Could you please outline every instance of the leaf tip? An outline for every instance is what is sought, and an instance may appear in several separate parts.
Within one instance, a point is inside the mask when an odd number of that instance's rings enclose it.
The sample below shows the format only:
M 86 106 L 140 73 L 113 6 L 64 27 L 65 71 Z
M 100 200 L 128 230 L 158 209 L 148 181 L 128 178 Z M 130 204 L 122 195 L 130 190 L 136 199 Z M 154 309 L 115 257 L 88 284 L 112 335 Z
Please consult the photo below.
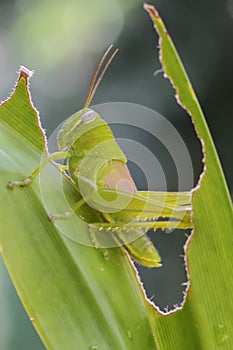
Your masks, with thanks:
M 27 68 L 24 66 L 20 66 L 19 74 L 20 78 L 22 77 L 26 79 L 27 80 L 32 77 L 32 76 L 34 72 L 32 69 L 32 71 Z
M 153 5 L 150 5 L 146 3 L 145 2 L 143 6 L 145 10 L 149 13 L 153 20 L 154 17 L 158 18 L 159 16 L 158 12 L 157 11 Z

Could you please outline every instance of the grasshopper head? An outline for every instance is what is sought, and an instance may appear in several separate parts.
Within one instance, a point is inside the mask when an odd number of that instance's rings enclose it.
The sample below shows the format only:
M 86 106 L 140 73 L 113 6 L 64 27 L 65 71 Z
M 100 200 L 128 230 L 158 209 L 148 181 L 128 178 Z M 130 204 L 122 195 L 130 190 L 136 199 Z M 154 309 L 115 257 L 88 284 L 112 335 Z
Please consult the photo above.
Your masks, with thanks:
M 76 140 L 83 134 L 89 130 L 93 127 L 95 127 L 99 124 L 98 121 L 100 121 L 100 116 L 94 111 L 88 108 L 84 108 L 68 118 L 63 124 L 58 134 L 58 146 L 59 150 L 64 151 L 70 149 Z

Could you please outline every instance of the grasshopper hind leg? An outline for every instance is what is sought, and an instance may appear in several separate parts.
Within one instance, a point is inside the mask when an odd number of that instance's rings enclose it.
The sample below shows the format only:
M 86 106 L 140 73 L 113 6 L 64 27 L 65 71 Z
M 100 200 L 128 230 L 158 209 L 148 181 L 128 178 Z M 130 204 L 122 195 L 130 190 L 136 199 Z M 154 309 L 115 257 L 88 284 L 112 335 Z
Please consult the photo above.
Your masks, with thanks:
M 95 230 L 89 229 L 89 233 L 90 239 L 94 247 L 100 251 L 105 260 L 109 260 L 109 256 L 108 251 L 107 249 L 100 246 L 99 243 L 97 236 L 96 238 Z

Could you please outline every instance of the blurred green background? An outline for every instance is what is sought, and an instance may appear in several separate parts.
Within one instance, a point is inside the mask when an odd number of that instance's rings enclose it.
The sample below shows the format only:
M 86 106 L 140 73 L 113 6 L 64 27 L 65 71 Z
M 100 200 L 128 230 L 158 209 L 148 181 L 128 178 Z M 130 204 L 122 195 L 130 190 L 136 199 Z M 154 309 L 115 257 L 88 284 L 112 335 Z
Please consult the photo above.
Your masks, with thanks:
M 26 0 L 5 1 L 0 0 L 0 99 L 4 100 L 11 92 L 17 77 L 16 72 L 21 64 L 36 71 L 30 82 L 30 88 L 34 105 L 39 110 L 43 125 L 49 136 L 59 123 L 82 107 L 93 72 L 102 53 L 111 42 L 120 49 L 100 87 L 93 102 L 95 104 L 114 101 L 137 103 L 154 109 L 166 117 L 180 133 L 189 150 L 193 163 L 196 183 L 202 167 L 200 146 L 195 134 L 190 118 L 177 104 L 174 98 L 174 92 L 168 80 L 164 79 L 161 73 L 154 76 L 154 72 L 161 68 L 158 58 L 156 35 L 152 29 L 152 23 L 143 8 L 143 1 L 137 0 L 67 0 L 30 1 Z M 219 154 L 231 193 L 233 184 L 231 145 L 232 132 L 233 80 L 232 68 L 233 56 L 233 0 L 206 0 L 206 2 L 181 0 L 159 0 L 153 3 L 159 10 L 177 47 L 203 109 Z M 39 350 L 44 348 L 21 305 L 1 259 L 0 264 L 0 350 L 30 349 Z M 167 236 L 158 231 L 155 238 L 155 243 L 167 262 L 164 267 L 155 271 L 142 271 L 150 289 L 150 296 L 155 295 L 154 301 L 162 308 L 180 301 L 183 289 L 179 287 L 185 276 L 183 261 L 180 257 L 185 239 L 185 232 L 179 232 L 175 235 Z M 132 165 L 132 171 L 138 186 L 143 189 L 143 178 Z M 168 168 L 169 183 L 172 190 L 175 185 L 176 179 Z M 163 163 L 162 156 L 157 151 L 156 155 Z

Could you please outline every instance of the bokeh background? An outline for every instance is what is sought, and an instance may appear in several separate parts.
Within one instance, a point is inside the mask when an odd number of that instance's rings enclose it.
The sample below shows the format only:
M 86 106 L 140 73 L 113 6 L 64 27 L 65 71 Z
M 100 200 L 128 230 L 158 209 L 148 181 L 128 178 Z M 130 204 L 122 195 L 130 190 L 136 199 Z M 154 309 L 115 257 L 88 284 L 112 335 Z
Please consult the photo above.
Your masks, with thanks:
M 152 28 L 152 23 L 143 8 L 143 0 L 66 0 L 29 1 L 25 0 L 0 0 L 0 99 L 4 100 L 11 92 L 17 77 L 20 64 L 36 71 L 30 83 L 30 88 L 34 104 L 40 112 L 42 123 L 49 136 L 59 123 L 82 107 L 94 69 L 102 53 L 111 42 L 121 50 L 115 59 L 102 83 L 94 100 L 94 104 L 115 101 L 137 103 L 154 109 L 166 117 L 175 127 L 182 137 L 191 155 L 196 183 L 202 168 L 200 143 L 196 138 L 190 118 L 176 103 L 173 89 L 161 73 L 153 74 L 161 68 L 158 58 L 157 45 L 157 37 Z M 219 154 L 231 193 L 233 184 L 232 161 L 232 138 L 233 76 L 232 72 L 233 52 L 233 0 L 208 0 L 204 1 L 176 0 L 157 0 L 152 3 L 157 6 L 178 49 L 203 109 Z M 181 231 L 169 236 L 159 232 L 154 237 L 155 243 L 166 262 L 164 267 L 153 272 L 142 271 L 151 296 L 161 308 L 181 301 L 182 292 L 181 283 L 185 278 L 182 256 L 182 247 L 187 236 Z M 1 259 L 0 264 L 0 350 L 29 349 L 42 350 L 44 347 L 29 321 L 13 287 L 3 263 Z M 133 164 L 129 165 L 139 188 L 146 188 L 143 175 Z M 170 190 L 175 189 L 177 178 L 168 164 L 166 171 Z M 162 164 L 167 164 L 166 156 L 158 146 L 155 151 Z M 116 128 L 117 137 L 127 137 L 124 130 Z M 150 142 L 156 145 L 156 140 Z

